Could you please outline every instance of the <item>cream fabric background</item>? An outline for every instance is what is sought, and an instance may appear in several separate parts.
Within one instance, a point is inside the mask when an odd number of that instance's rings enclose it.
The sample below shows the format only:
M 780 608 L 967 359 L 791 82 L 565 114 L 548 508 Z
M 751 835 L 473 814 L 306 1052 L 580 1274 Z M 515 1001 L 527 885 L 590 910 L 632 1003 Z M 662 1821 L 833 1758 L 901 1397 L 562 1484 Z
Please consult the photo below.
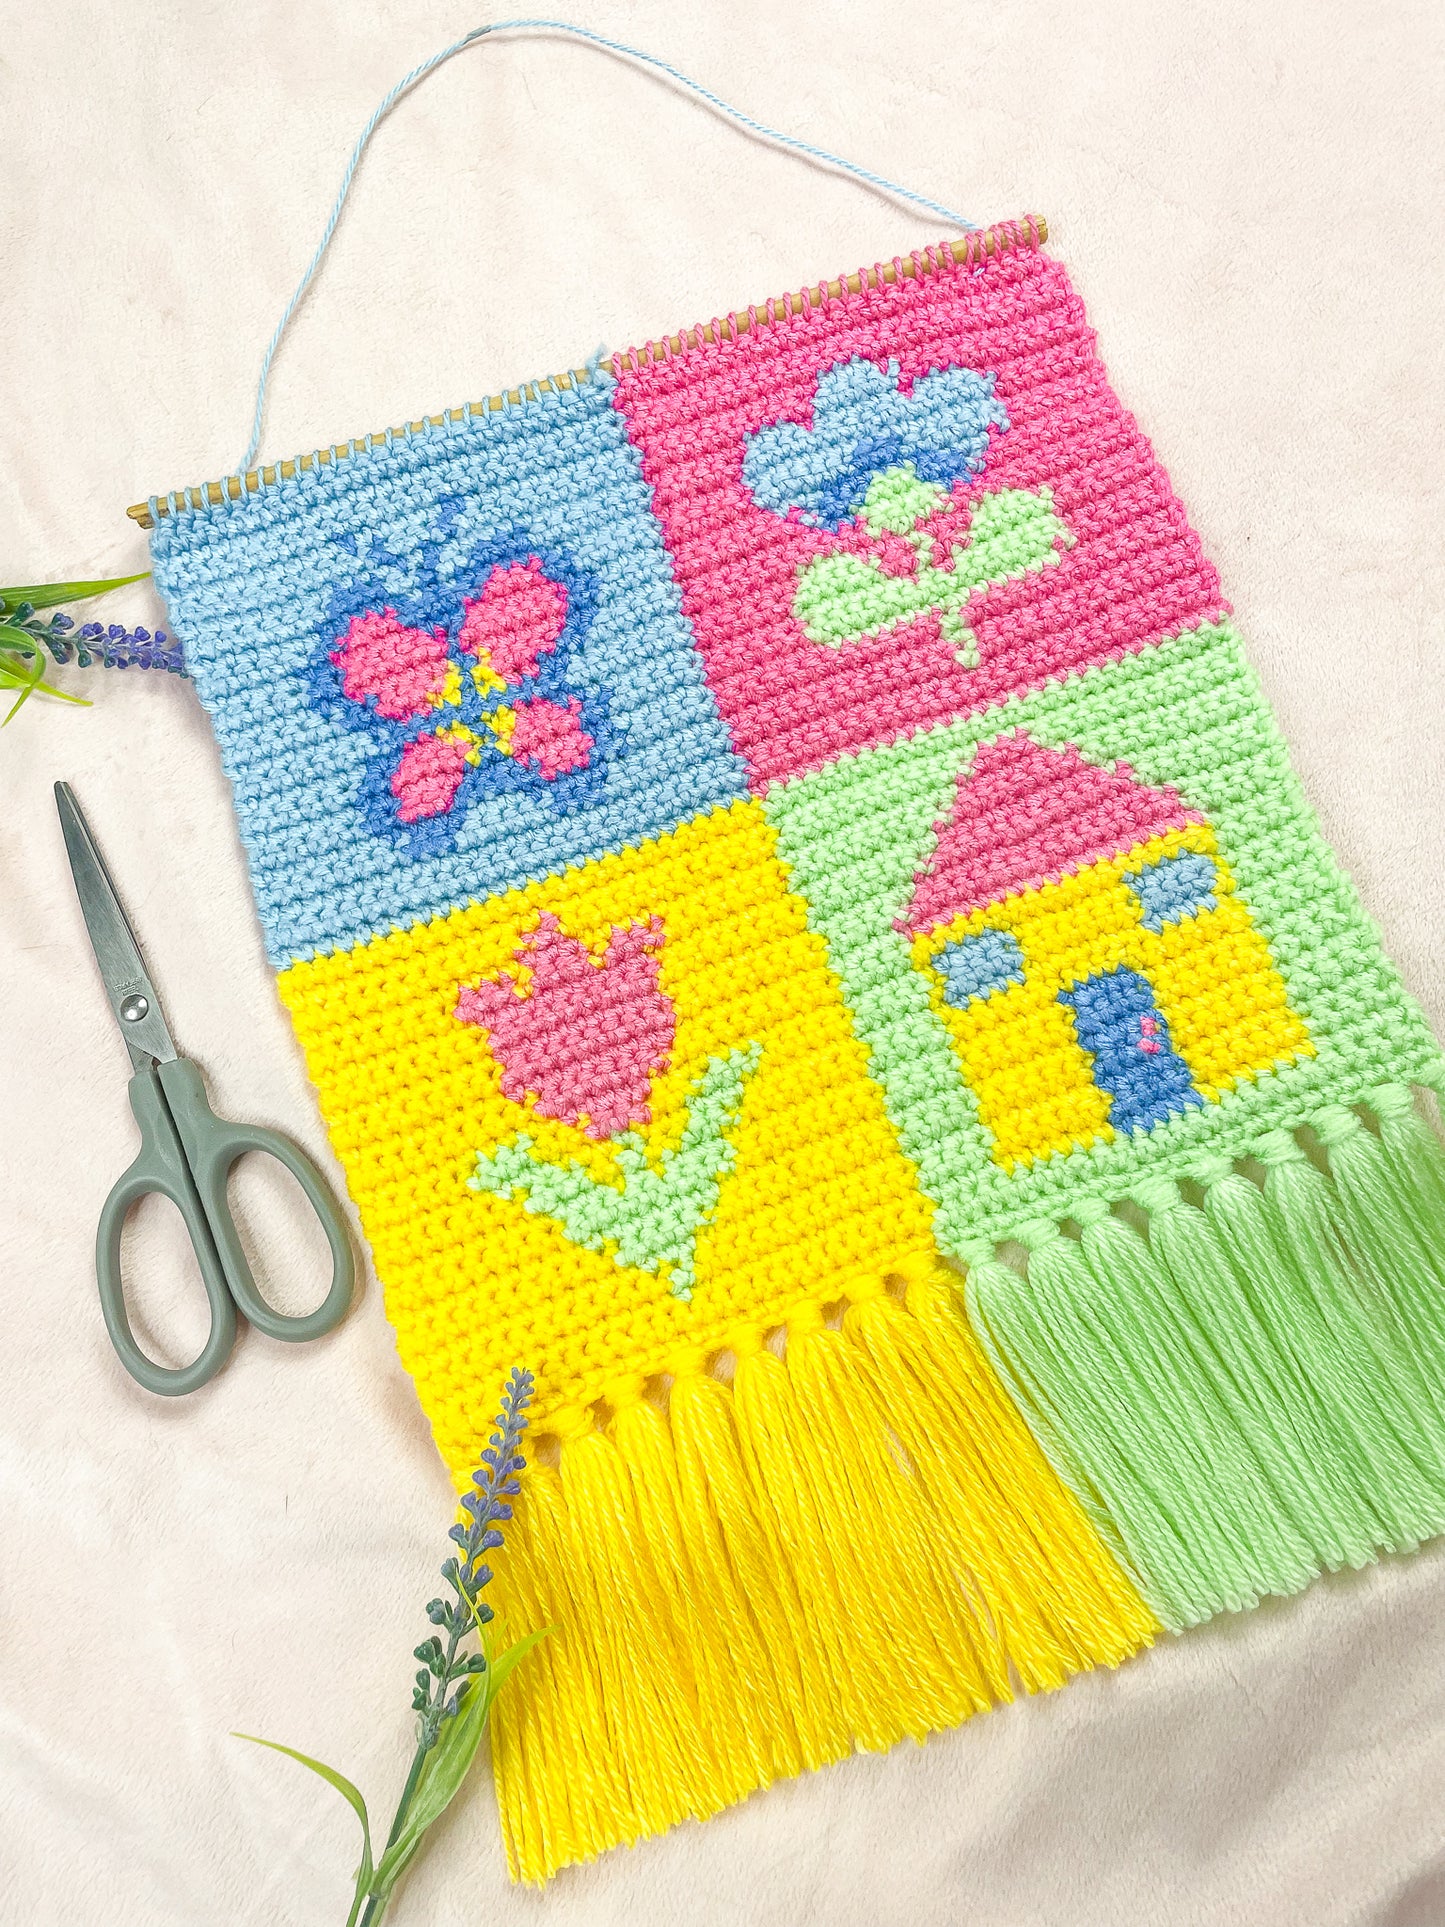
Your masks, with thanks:
M 0 1920 L 24 1924 L 339 1923 L 355 1824 L 338 1799 L 290 1764 L 225 1737 L 234 1726 L 282 1738 L 341 1764 L 387 1814 L 409 1750 L 409 1661 L 450 1515 L 450 1497 L 371 1282 L 335 1339 L 295 1353 L 249 1338 L 210 1391 L 172 1406 L 140 1394 L 114 1365 L 96 1308 L 89 1249 L 101 1196 L 132 1153 L 122 1054 L 103 1010 L 49 802 L 54 777 L 73 780 L 112 858 L 184 1047 L 207 1068 L 217 1106 L 288 1128 L 326 1156 L 312 1097 L 267 975 L 215 749 L 190 688 L 167 678 L 93 676 L 91 710 L 32 704 L 1 739 L 0 1617 Z M 1040 208 L 1089 306 L 1117 385 L 1154 440 L 1224 576 L 1316 807 L 1413 987 L 1445 1031 L 1442 723 L 1445 13 L 1430 3 L 1364 10 L 1336 0 L 1070 0 L 682 6 L 579 0 L 581 21 L 659 52 L 754 113 L 990 219 Z M 558 1881 L 545 1897 L 508 1890 L 485 1774 L 444 1823 L 393 1915 L 405 1923 L 947 1923 L 949 1927 L 1433 1927 L 1445 1918 L 1445 1551 L 1436 1548 L 1165 1645 L 1126 1668 L 885 1758 L 861 1758 Z M 0 580 L 142 567 L 143 541 L 121 513 L 131 499 L 226 472 L 244 445 L 259 349 L 312 247 L 354 133 L 395 77 L 477 20 L 454 0 L 8 5 L 0 22 Z M 444 406 L 921 243 L 935 231 L 896 206 L 742 137 L 655 80 L 586 49 L 531 40 L 478 47 L 437 74 L 378 135 L 328 268 L 279 359 L 264 454 L 276 457 Z M 297 1293 L 315 1251 L 284 1194 L 248 1179 L 261 1249 Z M 196 1330 L 178 1286 L 145 1299 L 176 1345 Z M 133 1240 L 137 1261 L 175 1255 L 159 1219 Z M 157 607 L 139 591 L 104 612 L 155 623 Z

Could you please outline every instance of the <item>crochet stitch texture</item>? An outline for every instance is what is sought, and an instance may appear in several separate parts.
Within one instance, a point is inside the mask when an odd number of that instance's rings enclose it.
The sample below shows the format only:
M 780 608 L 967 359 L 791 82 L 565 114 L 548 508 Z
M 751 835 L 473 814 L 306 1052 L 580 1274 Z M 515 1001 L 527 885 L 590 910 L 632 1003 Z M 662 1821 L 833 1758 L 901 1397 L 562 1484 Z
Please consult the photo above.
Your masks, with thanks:
M 1445 1529 L 1445 1159 L 1410 1091 L 1442 1084 L 1442 1056 L 1318 832 L 1242 652 L 1216 576 L 1142 433 L 1114 396 L 1069 280 L 1023 222 L 616 357 L 585 381 L 435 427 L 158 522 L 154 566 L 226 760 L 271 955 L 375 1256 L 403 1359 L 457 1479 L 476 1461 L 497 1376 L 516 1362 L 536 1371 L 543 1454 L 520 1498 L 503 1611 L 510 1631 L 554 1628 L 495 1709 L 499 1799 L 512 1869 L 530 1880 L 852 1750 L 923 1734 L 1199 1621 Z

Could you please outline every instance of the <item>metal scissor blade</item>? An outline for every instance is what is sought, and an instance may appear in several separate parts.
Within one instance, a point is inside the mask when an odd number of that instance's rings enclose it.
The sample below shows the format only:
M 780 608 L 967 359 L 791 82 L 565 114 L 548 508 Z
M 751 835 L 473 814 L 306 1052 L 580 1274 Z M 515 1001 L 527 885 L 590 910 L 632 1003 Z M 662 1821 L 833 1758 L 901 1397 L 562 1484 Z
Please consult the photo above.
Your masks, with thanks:
M 76 889 L 102 979 L 134 1067 L 139 1070 L 147 1061 L 169 1062 L 177 1055 L 137 943 L 86 820 L 67 782 L 56 782 L 54 792 Z

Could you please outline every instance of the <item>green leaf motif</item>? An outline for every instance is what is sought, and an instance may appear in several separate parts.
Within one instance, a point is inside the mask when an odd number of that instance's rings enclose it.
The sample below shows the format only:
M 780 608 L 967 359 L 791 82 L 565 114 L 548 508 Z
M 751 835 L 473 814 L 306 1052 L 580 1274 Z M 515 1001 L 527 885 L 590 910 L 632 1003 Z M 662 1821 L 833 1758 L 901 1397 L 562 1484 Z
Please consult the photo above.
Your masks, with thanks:
M 755 1043 L 710 1060 L 691 1091 L 682 1139 L 676 1149 L 663 1151 L 654 1169 L 641 1135 L 628 1130 L 614 1146 L 621 1184 L 600 1181 L 576 1161 L 556 1165 L 536 1155 L 533 1140 L 523 1135 L 490 1154 L 480 1154 L 470 1188 L 506 1198 L 522 1193 L 525 1209 L 554 1218 L 573 1242 L 594 1252 L 610 1251 L 617 1264 L 658 1274 L 667 1265 L 672 1295 L 687 1299 L 694 1289 L 696 1238 L 716 1207 L 722 1177 L 734 1167 L 737 1152 L 731 1136 L 741 1112 L 745 1088 L 760 1059 L 761 1046 Z
M 893 498 L 871 500 L 893 471 L 873 484 L 864 517 L 908 541 L 919 557 L 916 572 L 904 576 L 888 573 L 875 558 L 844 551 L 829 551 L 800 569 L 793 611 L 810 640 L 834 647 L 881 635 L 893 627 L 926 614 L 939 613 L 945 617 L 945 633 L 967 666 L 977 665 L 976 642 L 961 621 L 961 611 L 972 596 L 985 587 L 1055 564 L 1073 539 L 1054 509 L 1051 491 L 993 490 L 975 502 L 967 541 L 953 547 L 943 568 L 935 540 L 919 527 L 909 533 L 898 528 Z M 899 500 L 928 514 L 931 500 L 918 486 L 917 500 L 899 490 Z

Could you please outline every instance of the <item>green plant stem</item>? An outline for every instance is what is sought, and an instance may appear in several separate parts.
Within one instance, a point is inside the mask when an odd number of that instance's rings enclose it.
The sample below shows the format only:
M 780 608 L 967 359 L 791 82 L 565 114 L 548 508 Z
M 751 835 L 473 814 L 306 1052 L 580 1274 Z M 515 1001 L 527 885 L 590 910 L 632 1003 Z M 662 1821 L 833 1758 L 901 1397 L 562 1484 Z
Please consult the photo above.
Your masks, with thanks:
M 440 1718 L 434 1716 L 434 1709 L 430 1708 L 423 1717 L 421 1733 L 398 1803 L 382 1855 L 378 1857 L 377 1865 L 398 1838 L 411 1804 L 427 1755 L 435 1744 L 440 1728 Z M 436 1690 L 436 1708 L 443 1707 L 458 1644 L 470 1628 L 457 1627 L 450 1636 L 442 1674 Z M 381 1919 L 387 1900 L 371 1895 L 358 1927 L 374 1927 Z M 465 1594 L 480 1640 L 482 1635 L 476 1600 Z
M 399 1835 L 418 1783 L 425 1760 L 433 1742 L 423 1739 L 416 1748 L 383 1851 L 389 1850 Z M 369 1898 L 358 1927 L 375 1927 L 389 1901 L 373 1893 Z

